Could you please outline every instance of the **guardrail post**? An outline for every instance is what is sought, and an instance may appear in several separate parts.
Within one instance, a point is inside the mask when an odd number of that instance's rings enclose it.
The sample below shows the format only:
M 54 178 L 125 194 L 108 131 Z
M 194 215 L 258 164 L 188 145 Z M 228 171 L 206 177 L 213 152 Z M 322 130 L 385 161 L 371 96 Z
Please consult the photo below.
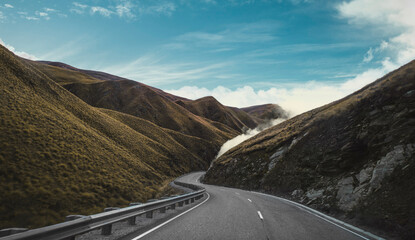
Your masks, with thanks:
M 160 213 L 165 213 L 166 211 L 166 207 L 162 207 L 161 209 L 160 207 Z
M 194 200 L 196 199 L 192 198 L 190 200 L 191 203 L 194 203 Z
M 153 218 L 153 211 L 150 211 L 146 213 L 146 218 Z
M 183 202 L 185 202 L 185 205 L 189 204 L 189 199 L 187 199 Z
M 182 202 L 178 202 L 178 206 L 181 207 L 183 206 L 184 201 L 180 201 Z
M 175 210 L 176 204 L 172 204 L 171 206 L 170 204 L 170 209 Z
M 134 217 L 130 217 L 128 220 L 129 225 L 136 225 L 136 216 L 132 216 Z
M 111 235 L 112 229 L 112 224 L 109 224 L 102 227 L 101 235 Z

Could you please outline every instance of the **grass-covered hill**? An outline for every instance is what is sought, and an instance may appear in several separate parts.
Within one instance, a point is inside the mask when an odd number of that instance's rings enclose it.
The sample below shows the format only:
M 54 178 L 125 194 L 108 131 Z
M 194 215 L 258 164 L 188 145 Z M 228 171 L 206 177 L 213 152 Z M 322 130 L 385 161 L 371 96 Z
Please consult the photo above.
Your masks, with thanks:
M 160 188 L 173 178 L 189 171 L 206 169 L 209 164 L 208 159 L 215 155 L 214 144 L 210 141 L 163 128 L 143 119 L 114 111 L 92 107 L 55 82 L 51 77 L 62 73 L 58 70 L 46 74 L 33 63 L 19 58 L 0 45 L 0 200 L 0 228 L 13 227 L 37 227 L 62 221 L 67 214 L 89 214 L 102 211 L 104 207 L 125 205 L 132 201 L 143 201 L 154 196 Z M 72 74 L 60 76 L 70 82 L 82 81 L 95 84 L 103 81 L 72 70 Z M 217 142 L 224 141 L 232 135 L 218 135 L 223 138 Z
M 56 62 L 40 61 L 42 62 L 31 62 L 38 68 L 57 82 L 88 103 L 93 106 L 119 111 L 146 119 L 153 122 L 158 125 L 191 135 L 206 138 L 206 131 L 201 132 L 197 129 L 213 129 L 212 125 L 217 128 L 226 135 L 240 133 L 244 130 L 250 128 L 254 128 L 259 124 L 275 118 L 287 117 L 286 112 L 277 105 L 269 104 L 251 107 L 246 110 L 233 107 L 224 106 L 213 97 L 205 97 L 194 101 L 167 93 L 159 89 L 141 83 L 117 76 L 102 72 L 79 69 L 63 63 Z M 193 123 L 189 123 L 186 118 L 193 121 Z M 91 82 L 91 78 L 96 80 Z M 194 118 L 198 116 L 202 118 Z
M 59 84 L 84 101 L 92 106 L 113 110 L 131 115 L 148 120 L 159 126 L 173 130 L 184 134 L 202 138 L 211 142 L 214 148 L 218 148 L 227 140 L 237 135 L 239 132 L 224 124 L 194 114 L 174 102 L 178 100 L 187 100 L 170 94 L 159 89 L 134 81 L 126 79 L 105 73 L 86 70 L 81 70 L 62 63 L 38 62 L 34 62 L 28 61 Z M 90 80 L 95 78 L 95 82 Z
M 39 68 L 40 68 L 44 69 L 46 74 L 52 70 L 47 66 L 53 66 L 58 67 L 58 70 L 63 71 L 61 75 L 67 75 L 68 72 L 62 70 L 62 68 L 64 69 L 71 70 L 82 73 L 99 80 L 108 81 L 127 80 L 129 79 L 124 78 L 114 75 L 103 72 L 90 70 L 80 69 L 61 62 L 42 61 L 39 61 L 35 62 L 31 62 L 34 64 Z M 136 82 L 136 84 L 140 86 L 144 86 L 150 88 L 154 91 L 163 96 L 173 101 L 180 100 L 188 100 L 188 99 L 178 96 L 173 95 L 165 92 L 160 89 L 150 86 L 147 85 L 142 83 Z M 59 81 L 63 80 L 58 78 L 57 80 Z M 76 81 L 79 82 L 85 82 L 83 81 Z M 62 77 L 65 78 L 65 76 Z
M 394 238 L 405 239 L 415 239 L 415 233 L 415 60 L 389 74 L 349 96 L 335 102 L 302 114 L 264 131 L 227 152 L 214 162 L 204 179 L 208 183 L 258 190 L 288 197 L 334 215 L 346 217 L 350 221 L 360 226 L 367 227 L 379 234 Z
M 204 97 L 193 101 L 187 100 L 179 100 L 175 102 L 185 108 L 194 114 L 214 121 L 222 123 L 226 125 L 239 132 L 241 132 L 243 129 L 254 128 L 257 126 L 258 122 L 255 118 L 251 116 L 247 113 L 236 108 L 232 108 L 224 106 L 213 97 Z
M 206 139 L 220 145 L 228 139 L 237 134 L 237 132 L 226 125 L 216 126 L 209 120 L 193 114 L 170 100 L 160 95 L 148 87 L 137 85 L 137 82 L 130 80 L 118 80 L 116 81 L 106 81 L 98 83 L 87 84 L 81 83 L 76 83 L 64 85 L 65 88 L 92 106 L 114 110 L 142 118 L 151 121 L 159 126 L 190 135 Z

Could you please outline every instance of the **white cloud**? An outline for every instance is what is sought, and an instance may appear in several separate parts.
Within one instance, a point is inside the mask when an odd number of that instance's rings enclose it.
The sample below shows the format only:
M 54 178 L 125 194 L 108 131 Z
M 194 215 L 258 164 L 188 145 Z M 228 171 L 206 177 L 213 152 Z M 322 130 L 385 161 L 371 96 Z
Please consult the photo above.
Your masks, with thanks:
M 28 20 L 32 20 L 36 21 L 40 19 L 39 18 L 30 16 L 26 16 L 28 17 L 23 17 Z
M 129 1 L 124 1 L 115 6 L 102 7 L 100 6 L 89 6 L 85 4 L 81 4 L 77 2 L 73 2 L 73 4 L 75 8 L 70 9 L 71 12 L 78 14 L 83 14 L 88 10 L 91 15 L 97 14 L 101 15 L 105 17 L 109 17 L 112 15 L 116 15 L 120 17 L 121 18 L 125 17 L 126 18 L 133 18 L 136 16 L 133 12 L 134 5 Z
M 0 11 L 0 20 L 5 19 L 6 18 L 3 13 L 3 12 Z
M 97 13 L 105 17 L 109 17 L 110 15 L 114 13 L 113 11 L 112 13 L 112 11 L 102 7 L 96 6 L 92 6 L 91 9 L 91 14 L 93 14 Z
M 38 60 L 38 58 L 33 55 L 30 54 L 22 51 L 18 51 L 12 46 L 5 43 L 4 43 L 2 39 L 0 39 L 0 44 L 2 45 L 15 54 L 21 57 L 32 60 Z
M 125 2 L 116 6 L 116 12 L 119 17 L 124 17 L 124 16 L 128 18 L 134 18 L 135 16 L 132 12 L 133 4 L 130 2 Z
M 10 4 L 5 4 L 3 5 L 7 8 L 14 8 L 14 6 Z
M 88 5 L 77 3 L 79 2 L 73 2 L 73 5 L 79 8 L 84 9 L 88 7 Z
M 43 17 L 49 16 L 48 15 L 48 13 L 36 11 L 36 15 Z
M 244 141 L 256 135 L 262 131 L 285 121 L 285 119 L 274 119 L 264 124 L 260 125 L 254 129 L 250 129 L 248 130 L 244 133 L 235 137 L 235 138 L 229 140 L 222 145 L 220 150 L 215 158 L 217 159 L 218 158 L 226 152 Z
M 376 69 L 370 69 L 365 73 L 358 75 L 361 77 L 365 75 L 371 75 L 375 72 L 386 72 L 391 70 L 391 66 L 400 66 L 407 63 L 415 58 L 415 1 L 411 0 L 385 0 L 381 1 L 373 0 L 354 0 L 347 2 L 343 2 L 337 6 L 340 16 L 348 20 L 350 24 L 373 29 L 377 29 L 392 36 L 386 41 L 384 41 L 378 46 L 369 50 L 364 57 L 364 62 L 372 61 L 376 56 L 376 54 L 387 51 L 386 55 L 382 56 L 380 67 Z
M 48 8 L 44 8 L 44 11 L 49 12 L 57 12 L 57 10 L 56 9 Z
M 367 52 L 364 57 L 363 62 L 370 62 L 373 58 L 373 50 L 371 47 Z
M 164 15 L 171 16 L 174 11 L 176 10 L 176 6 L 174 3 L 170 2 L 166 2 L 162 3 L 154 5 L 142 7 L 139 9 L 142 14 L 149 14 Z
M 382 76 L 397 67 L 399 67 L 389 61 L 385 60 L 379 68 L 369 70 L 363 73 L 358 75 L 354 78 L 339 84 L 331 83 L 321 83 L 312 81 L 307 83 L 291 84 L 291 86 L 286 88 L 282 87 L 273 87 L 263 90 L 255 90 L 250 86 L 246 86 L 232 90 L 223 86 L 219 86 L 213 89 L 201 88 L 194 86 L 186 86 L 179 89 L 166 89 L 165 91 L 170 93 L 176 95 L 191 99 L 197 99 L 206 96 L 212 96 L 219 100 L 222 104 L 237 107 L 245 107 L 255 105 L 271 103 L 277 104 L 294 115 L 296 115 L 334 101 L 354 92 Z

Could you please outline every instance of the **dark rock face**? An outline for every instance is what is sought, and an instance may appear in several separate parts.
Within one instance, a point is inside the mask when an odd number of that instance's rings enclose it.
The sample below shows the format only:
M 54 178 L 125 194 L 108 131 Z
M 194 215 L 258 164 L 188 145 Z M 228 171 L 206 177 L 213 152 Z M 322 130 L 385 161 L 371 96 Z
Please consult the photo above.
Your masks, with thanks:
M 415 183 L 414 179 L 415 171 L 415 60 L 401 68 L 389 74 L 348 97 L 298 116 L 261 133 L 225 154 L 215 162 L 206 175 L 206 182 L 250 189 L 263 190 L 275 194 L 282 195 L 332 214 L 341 215 L 375 230 L 382 234 L 386 232 L 387 236 L 406 238 L 415 237 Z

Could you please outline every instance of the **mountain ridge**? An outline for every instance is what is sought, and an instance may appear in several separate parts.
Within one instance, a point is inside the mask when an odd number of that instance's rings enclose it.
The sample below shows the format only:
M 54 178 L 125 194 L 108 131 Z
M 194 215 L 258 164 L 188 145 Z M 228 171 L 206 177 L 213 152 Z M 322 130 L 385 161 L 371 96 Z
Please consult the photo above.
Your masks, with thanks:
M 173 178 L 193 170 L 202 170 L 207 168 L 210 158 L 215 152 L 214 146 L 205 140 L 177 133 L 173 133 L 148 121 L 93 107 L 69 92 L 31 64 L 17 57 L 0 45 L 0 68 L 2 73 L 0 77 L 0 113 L 1 117 L 0 156 L 0 227 L 38 227 L 60 222 L 69 214 L 90 214 L 98 212 L 109 206 L 125 206 L 134 201 L 144 201 L 155 196 L 162 187 Z M 197 156 L 202 147 L 206 150 L 199 153 L 207 156 Z M 188 148 L 193 145 L 193 149 Z

